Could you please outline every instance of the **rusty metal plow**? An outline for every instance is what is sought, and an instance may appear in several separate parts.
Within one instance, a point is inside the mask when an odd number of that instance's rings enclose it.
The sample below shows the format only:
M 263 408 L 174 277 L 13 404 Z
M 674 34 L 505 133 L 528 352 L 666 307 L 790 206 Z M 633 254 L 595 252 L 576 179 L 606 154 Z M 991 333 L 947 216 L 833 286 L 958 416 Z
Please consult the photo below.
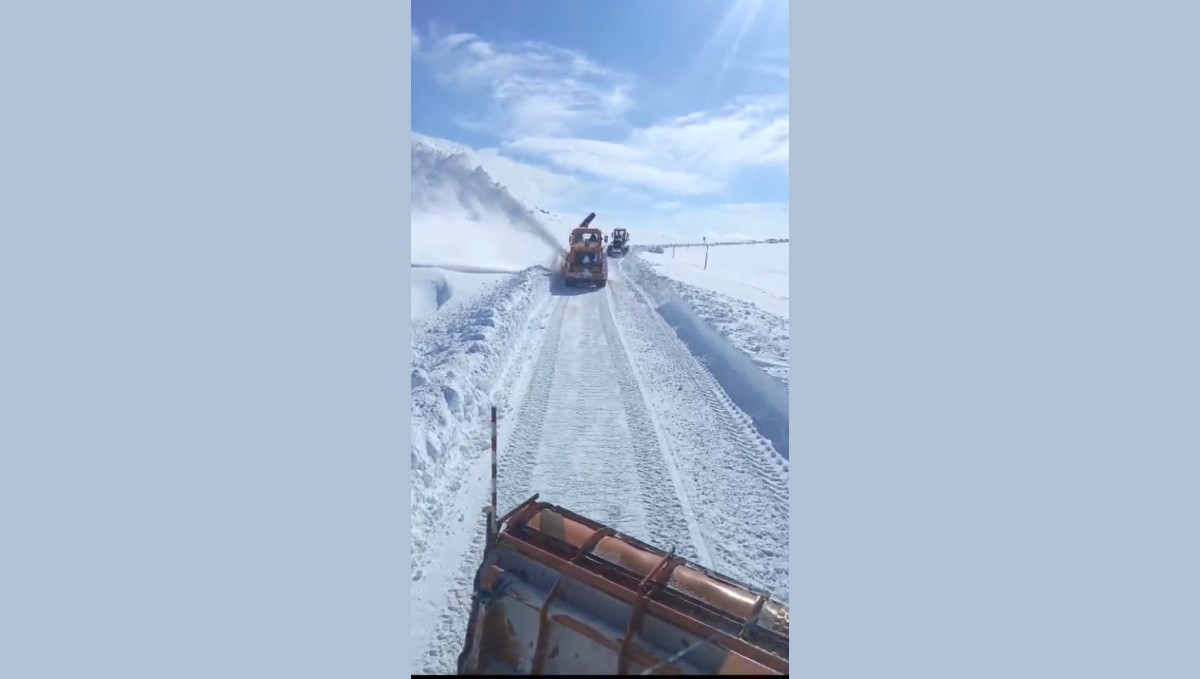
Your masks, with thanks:
M 459 659 L 459 673 L 531 674 L 604 673 L 631 674 L 787 674 L 789 615 L 786 606 L 742 583 L 644 543 L 563 508 L 539 501 L 534 496 L 488 526 L 494 531 L 478 573 L 465 647 Z

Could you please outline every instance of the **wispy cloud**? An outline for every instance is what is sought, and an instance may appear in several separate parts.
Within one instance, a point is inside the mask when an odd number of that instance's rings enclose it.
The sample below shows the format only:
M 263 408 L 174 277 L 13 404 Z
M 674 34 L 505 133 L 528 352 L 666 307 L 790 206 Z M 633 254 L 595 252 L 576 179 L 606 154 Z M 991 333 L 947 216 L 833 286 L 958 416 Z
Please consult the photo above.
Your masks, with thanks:
M 634 110 L 637 77 L 605 67 L 578 52 L 535 42 L 493 43 L 469 33 L 414 37 L 415 62 L 428 67 L 444 84 L 486 95 L 489 110 L 480 117 L 464 118 L 460 113 L 451 119 L 465 129 L 492 132 L 498 141 L 495 165 L 536 192 L 539 185 L 584 193 L 583 180 L 601 184 L 605 193 L 622 189 L 649 191 L 657 202 L 685 196 L 719 196 L 734 175 L 745 168 L 771 166 L 787 171 L 789 137 L 787 94 L 741 99 L 721 108 L 672 117 L 647 125 L 632 125 L 627 116 Z M 759 6 L 752 2 L 729 17 L 722 39 L 728 57 L 737 56 L 748 22 L 759 16 Z M 547 166 L 538 168 L 511 158 L 519 158 Z
M 576 52 L 539 43 L 527 42 L 505 45 L 492 44 L 470 33 L 457 33 L 436 39 L 422 54 L 443 82 L 463 88 L 481 90 L 489 94 L 495 107 L 492 112 L 501 133 L 506 136 L 534 134 L 559 134 L 595 125 L 604 125 L 619 121 L 633 104 L 629 94 L 631 83 L 628 77 L 605 68 Z
M 539 157 L 564 170 L 579 172 L 625 184 L 640 185 L 659 191 L 675 194 L 692 195 L 711 192 L 719 188 L 719 184 L 714 183 L 695 173 L 660 167 L 658 160 L 649 150 L 619 143 L 577 138 L 527 137 L 505 144 L 506 148 Z
M 789 158 L 789 126 L 787 98 L 763 98 L 740 103 L 715 112 L 698 112 L 636 130 L 620 143 L 573 137 L 525 137 L 506 143 L 506 148 L 540 157 L 561 169 L 585 173 L 611 181 L 647 187 L 660 192 L 678 195 L 696 195 L 718 192 L 733 174 L 746 167 L 772 165 L 786 169 Z
M 680 167 L 690 167 L 707 176 L 721 178 L 729 172 L 748 166 L 763 165 L 786 166 L 788 161 L 789 123 L 787 97 L 765 97 L 744 100 L 714 112 L 698 112 L 634 132 L 629 141 L 632 146 L 646 149 L 665 164 Z

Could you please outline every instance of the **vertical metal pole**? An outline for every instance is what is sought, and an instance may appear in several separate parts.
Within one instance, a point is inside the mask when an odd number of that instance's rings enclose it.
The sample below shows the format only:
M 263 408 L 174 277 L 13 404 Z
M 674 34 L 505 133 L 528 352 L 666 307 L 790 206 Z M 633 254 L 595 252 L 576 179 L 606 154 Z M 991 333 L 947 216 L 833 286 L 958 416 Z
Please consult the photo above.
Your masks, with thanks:
M 708 250 L 709 250 L 708 246 L 706 246 L 705 255 L 704 267 L 702 268 L 705 270 L 707 269 L 708 255 Z
M 492 430 L 491 447 L 491 490 L 490 497 L 492 510 L 489 516 L 489 544 L 494 542 L 498 530 L 497 519 L 498 515 L 497 494 L 497 437 L 497 409 L 494 405 L 491 409 L 491 426 Z

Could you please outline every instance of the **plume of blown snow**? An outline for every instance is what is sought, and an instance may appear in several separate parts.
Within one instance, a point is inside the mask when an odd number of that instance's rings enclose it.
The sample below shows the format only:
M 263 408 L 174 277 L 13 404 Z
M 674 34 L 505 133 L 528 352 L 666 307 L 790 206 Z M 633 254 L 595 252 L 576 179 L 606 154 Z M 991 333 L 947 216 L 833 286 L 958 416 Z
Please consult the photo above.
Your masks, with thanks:
M 459 270 L 486 268 L 492 270 L 516 270 L 554 262 L 563 250 L 566 234 L 555 233 L 527 206 L 511 195 L 507 188 L 497 182 L 463 149 L 447 145 L 437 145 L 422 137 L 414 137 L 412 144 L 412 224 L 411 239 L 413 263 Z

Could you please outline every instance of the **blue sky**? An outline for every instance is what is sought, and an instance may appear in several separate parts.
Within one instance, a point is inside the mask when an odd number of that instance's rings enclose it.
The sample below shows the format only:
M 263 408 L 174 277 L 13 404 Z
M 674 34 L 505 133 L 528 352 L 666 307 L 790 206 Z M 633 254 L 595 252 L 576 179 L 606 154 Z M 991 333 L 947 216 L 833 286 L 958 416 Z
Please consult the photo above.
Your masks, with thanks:
M 520 199 L 570 215 L 594 211 L 609 224 L 673 232 L 785 236 L 787 231 L 788 128 L 788 5 L 786 0 L 413 0 L 412 112 L 414 132 L 454 141 L 476 150 L 488 170 Z

